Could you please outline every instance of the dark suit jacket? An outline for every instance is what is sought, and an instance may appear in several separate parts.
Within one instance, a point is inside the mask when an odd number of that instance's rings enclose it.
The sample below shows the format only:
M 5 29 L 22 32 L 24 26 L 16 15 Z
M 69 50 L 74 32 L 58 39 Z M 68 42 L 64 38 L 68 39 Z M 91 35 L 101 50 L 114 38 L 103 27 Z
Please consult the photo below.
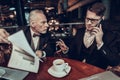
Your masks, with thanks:
M 105 68 L 109 65 L 115 66 L 113 65 L 118 65 L 120 61 L 120 55 L 118 55 L 119 53 L 118 49 L 119 50 L 117 43 L 117 38 L 116 40 L 117 36 L 113 34 L 112 33 L 112 32 L 104 30 L 104 34 L 103 39 L 104 44 L 101 48 L 100 50 L 97 50 L 96 44 L 92 45 L 90 52 L 90 54 L 83 55 L 85 54 L 83 52 L 82 54 L 83 45 L 84 47 L 83 41 L 83 37 L 85 32 L 85 28 L 80 28 L 77 32 L 75 37 L 74 37 L 71 46 L 70 44 L 70 49 L 68 54 L 70 58 L 79 60 L 82 61 L 85 57 L 87 62 L 87 63 L 103 68 Z
M 46 56 L 53 56 L 54 54 L 55 49 L 53 43 L 51 43 L 50 38 L 50 34 L 48 33 L 45 34 L 40 36 L 39 50 L 41 50 L 45 44 L 47 44 L 46 48 L 43 50 L 46 52 Z M 27 39 L 28 42 L 31 46 L 31 36 L 30 27 L 25 27 L 23 30 Z

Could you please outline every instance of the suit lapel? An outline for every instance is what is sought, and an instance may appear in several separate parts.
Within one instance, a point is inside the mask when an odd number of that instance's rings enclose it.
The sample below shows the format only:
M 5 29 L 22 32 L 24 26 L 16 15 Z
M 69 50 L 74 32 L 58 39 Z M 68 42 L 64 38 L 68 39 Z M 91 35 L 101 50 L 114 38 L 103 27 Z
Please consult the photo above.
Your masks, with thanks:
M 78 33 L 77 39 L 76 42 L 77 40 L 78 50 L 77 48 L 78 53 L 80 53 L 83 45 L 84 45 L 83 40 L 85 32 L 85 28 L 81 29 Z M 96 45 L 96 41 L 94 41 L 90 48 L 91 48 L 90 53 L 92 53 L 93 52 L 96 47 L 97 49 Z
M 97 48 L 95 39 L 94 41 L 90 47 L 90 53 L 93 53 L 94 50 L 98 50 L 95 48 Z
M 42 49 L 43 44 L 45 39 L 41 37 L 40 36 L 39 43 L 39 49 Z
M 45 35 L 44 36 L 40 36 L 39 43 L 39 49 L 43 49 L 41 48 L 47 43 L 48 39 Z
M 82 48 L 83 42 L 84 32 L 85 34 L 85 28 L 84 30 L 80 30 L 78 33 L 79 36 L 77 36 L 78 41 L 77 39 L 78 43 L 77 41 L 78 48 L 77 51 L 78 49 L 78 53 L 80 53 Z
M 23 30 L 26 38 L 30 46 L 31 44 L 31 36 L 30 27 L 28 27 Z

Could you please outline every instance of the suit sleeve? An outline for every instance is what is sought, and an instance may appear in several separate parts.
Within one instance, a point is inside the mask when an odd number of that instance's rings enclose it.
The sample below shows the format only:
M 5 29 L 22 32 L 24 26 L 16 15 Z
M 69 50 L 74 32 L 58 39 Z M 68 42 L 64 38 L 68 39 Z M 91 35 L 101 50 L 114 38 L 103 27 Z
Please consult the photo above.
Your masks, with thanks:
M 113 38 L 107 39 L 109 38 L 107 38 L 103 45 L 100 49 L 101 50 L 99 50 L 101 54 L 105 57 L 106 57 L 106 58 L 109 62 L 109 64 L 113 66 L 116 65 L 120 64 L 120 41 L 118 37 L 119 36 L 114 35 L 115 37 L 112 37 L 113 35 L 110 35 L 108 37 L 112 36 L 111 37 Z

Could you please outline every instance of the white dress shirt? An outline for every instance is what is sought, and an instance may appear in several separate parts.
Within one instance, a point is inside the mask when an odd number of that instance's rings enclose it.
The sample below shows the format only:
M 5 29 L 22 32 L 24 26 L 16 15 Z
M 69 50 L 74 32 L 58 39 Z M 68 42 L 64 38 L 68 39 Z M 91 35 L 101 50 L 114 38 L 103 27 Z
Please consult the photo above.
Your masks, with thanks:
M 33 29 L 30 29 L 31 33 L 31 39 L 32 39 L 34 46 L 35 51 L 37 48 L 38 47 L 40 46 L 37 46 L 41 43 L 39 42 L 40 40 L 39 41 L 40 37 L 38 36 L 33 37 L 34 33 L 32 30 Z M 40 58 L 46 57 L 46 52 L 44 51 L 42 51 L 42 57 Z
M 83 39 L 85 47 L 88 48 L 91 46 L 95 38 L 95 35 L 91 34 L 89 33 L 91 32 L 86 31 Z
M 33 29 L 30 29 L 31 33 L 31 38 L 33 42 L 35 51 L 38 46 L 40 37 L 38 36 L 33 37 L 34 33 L 32 30 Z
M 84 42 L 83 42 L 86 48 L 89 48 L 93 43 L 95 39 L 95 35 L 92 34 L 88 31 L 86 31 L 83 39 Z M 97 44 L 97 49 L 99 50 L 103 45 L 105 43 L 100 43 L 102 44 L 98 46 Z

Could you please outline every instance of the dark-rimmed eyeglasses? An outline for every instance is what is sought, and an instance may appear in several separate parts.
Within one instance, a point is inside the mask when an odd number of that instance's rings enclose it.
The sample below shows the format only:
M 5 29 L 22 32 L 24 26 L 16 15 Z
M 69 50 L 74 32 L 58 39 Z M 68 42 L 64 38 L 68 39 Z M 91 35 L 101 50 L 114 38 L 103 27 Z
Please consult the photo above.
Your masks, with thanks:
M 101 20 L 101 18 L 99 19 L 95 19 L 89 18 L 85 18 L 86 22 L 89 22 L 90 20 L 91 23 L 95 23 Z

